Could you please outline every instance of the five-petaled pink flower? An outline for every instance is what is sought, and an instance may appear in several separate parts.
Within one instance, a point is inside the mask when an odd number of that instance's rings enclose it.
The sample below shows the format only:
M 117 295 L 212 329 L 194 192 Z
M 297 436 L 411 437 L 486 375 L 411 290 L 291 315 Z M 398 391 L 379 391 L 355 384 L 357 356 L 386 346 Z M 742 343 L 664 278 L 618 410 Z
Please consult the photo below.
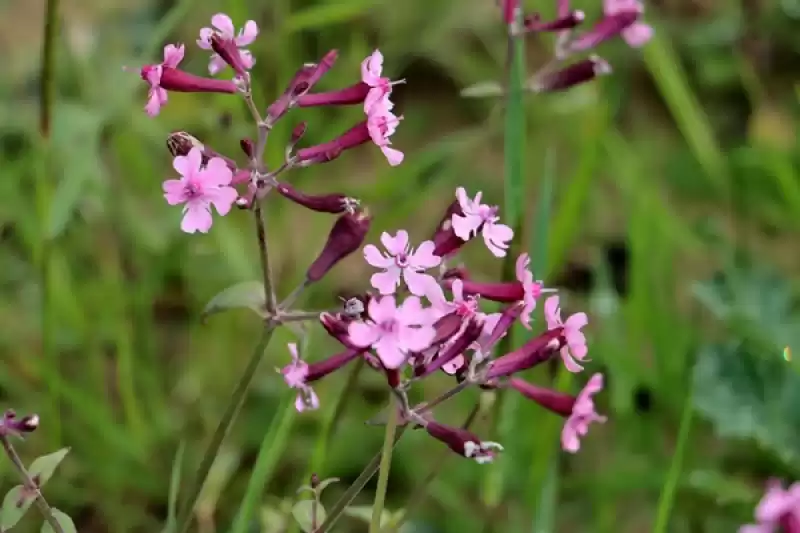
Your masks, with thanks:
M 386 97 L 391 93 L 393 84 L 402 82 L 393 82 L 388 78 L 382 76 L 382 70 L 384 57 L 377 49 L 361 63 L 361 70 L 362 82 L 366 85 L 371 87 L 364 101 L 364 112 L 369 116 L 371 110 L 375 105 Z
M 562 322 L 558 296 L 550 296 L 544 303 L 544 313 L 549 331 L 558 328 L 563 328 L 563 336 L 567 344 L 561 350 L 561 356 L 567 369 L 571 372 L 578 372 L 583 369 L 576 360 L 582 361 L 588 353 L 585 336 L 580 329 L 588 324 L 587 314 L 580 312 L 572 315 Z
M 160 86 L 161 78 L 164 68 L 168 68 L 175 69 L 183 59 L 185 49 L 183 45 L 176 46 L 171 44 L 164 47 L 164 61 L 159 65 L 149 65 L 142 67 L 141 72 L 142 78 L 149 83 L 148 100 L 145 109 L 149 116 L 154 117 L 158 115 L 161 107 L 167 103 L 168 97 L 167 91 Z
M 563 449 L 569 452 L 574 453 L 578 451 L 580 447 L 580 438 L 587 434 L 590 423 L 596 422 L 603 423 L 606 421 L 606 417 L 598 414 L 595 410 L 592 396 L 602 390 L 603 386 L 603 375 L 598 373 L 592 376 L 587 384 L 577 396 L 573 405 L 571 414 L 567 419 L 562 430 L 561 439 Z
M 387 159 L 390 165 L 395 166 L 399 165 L 404 159 L 404 154 L 400 151 L 390 147 L 391 143 L 389 139 L 394 133 L 402 117 L 398 117 L 391 112 L 393 105 L 388 99 L 388 95 L 385 96 L 373 104 L 368 113 L 367 124 L 368 132 L 372 140 L 381 150 Z
M 423 309 L 420 299 L 415 296 L 409 296 L 399 308 L 393 295 L 370 299 L 368 306 L 369 322 L 352 322 L 348 327 L 350 342 L 357 347 L 372 347 L 386 369 L 397 369 L 405 363 L 411 352 L 420 352 L 428 348 L 435 336 L 435 330 L 432 326 L 432 316 L 428 309 Z
M 367 245 L 364 249 L 364 255 L 367 262 L 374 267 L 385 269 L 386 271 L 374 274 L 371 278 L 371 285 L 385 295 L 392 294 L 396 291 L 402 276 L 411 293 L 418 296 L 425 296 L 428 285 L 437 283 L 432 276 L 422 273 L 428 269 L 438 266 L 441 262 L 441 258 L 432 254 L 434 247 L 433 241 L 425 241 L 415 251 L 409 247 L 409 236 L 405 230 L 399 230 L 394 237 L 384 231 L 381 237 L 381 241 L 388 253 L 381 253 L 375 245 Z
M 212 158 L 203 167 L 201 150 L 195 147 L 185 156 L 176 156 L 173 161 L 173 167 L 181 175 L 181 179 L 166 180 L 163 184 L 164 196 L 170 205 L 186 204 L 183 209 L 184 216 L 180 228 L 187 233 L 201 232 L 206 234 L 212 225 L 211 204 L 215 207 L 218 214 L 224 216 L 229 212 L 238 195 L 237 190 L 230 186 L 233 175 L 223 159 L 216 157 Z
M 528 253 L 523 253 L 517 259 L 515 268 L 517 280 L 521 283 L 524 292 L 523 300 L 524 306 L 520 316 L 520 320 L 527 329 L 530 329 L 530 316 L 536 307 L 536 302 L 540 297 L 543 292 L 555 292 L 555 289 L 544 289 L 542 282 L 534 280 L 533 273 L 528 269 L 531 261 Z
M 784 489 L 780 481 L 772 478 L 768 483 L 766 492 L 755 510 L 755 515 L 758 525 L 746 525 L 739 528 L 738 533 L 774 533 L 778 531 L 793 533 L 800 531 L 800 482 L 793 483 L 788 489 Z
M 291 363 L 283 368 L 281 372 L 287 385 L 291 388 L 297 389 L 298 391 L 295 403 L 296 410 L 301 413 L 307 409 L 314 410 L 319 407 L 319 401 L 318 397 L 312 388 L 305 382 L 308 375 L 308 364 L 299 357 L 297 346 L 293 343 L 289 343 L 288 347 L 292 357 Z
M 654 32 L 651 26 L 638 20 L 622 30 L 621 35 L 630 47 L 640 47 L 647 43 L 652 37 Z M 603 7 L 605 15 L 612 16 L 625 12 L 634 12 L 641 15 L 644 11 L 644 7 L 641 1 L 637 0 L 604 0 Z
M 467 241 L 481 231 L 485 244 L 496 257 L 504 257 L 510 241 L 513 237 L 513 230 L 508 226 L 500 223 L 497 215 L 498 207 L 481 204 L 482 192 L 478 192 L 474 199 L 470 199 L 463 187 L 459 187 L 455 193 L 464 215 L 453 214 L 452 223 L 454 232 L 460 239 Z
M 212 17 L 211 22 L 215 29 L 205 27 L 200 30 L 200 37 L 197 41 L 198 46 L 205 50 L 212 50 L 211 41 L 212 34 L 217 33 L 224 40 L 233 41 L 237 47 L 242 48 L 251 44 L 256 38 L 258 34 L 258 27 L 255 21 L 249 19 L 237 35 L 231 18 L 225 14 L 219 13 Z M 216 52 L 211 57 L 208 69 L 211 75 L 215 75 L 225 68 L 227 64 Z M 242 65 L 245 69 L 251 69 L 256 61 L 248 50 L 241 49 L 239 54 Z

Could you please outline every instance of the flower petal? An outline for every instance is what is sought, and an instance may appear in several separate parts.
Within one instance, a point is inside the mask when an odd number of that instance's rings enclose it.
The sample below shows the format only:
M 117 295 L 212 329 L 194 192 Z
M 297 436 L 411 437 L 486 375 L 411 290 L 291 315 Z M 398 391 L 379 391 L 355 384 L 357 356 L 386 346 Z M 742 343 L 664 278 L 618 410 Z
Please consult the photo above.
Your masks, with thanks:
M 203 202 L 199 201 L 192 201 L 186 206 L 180 229 L 187 233 L 194 233 L 198 231 L 203 233 L 207 233 L 211 227 L 213 222 L 209 206 Z
M 391 255 L 396 256 L 406 252 L 408 248 L 409 236 L 406 230 L 398 230 L 394 237 L 389 233 L 383 232 L 380 239 L 382 244 Z
M 252 20 L 248 20 L 239 34 L 234 40 L 235 44 L 239 47 L 247 46 L 253 42 L 256 38 L 259 32 L 257 23 Z
M 438 255 L 434 255 L 435 245 L 433 241 L 423 241 L 409 258 L 409 261 L 412 266 L 419 269 L 426 269 L 435 267 L 440 265 L 442 260 Z
M 222 187 L 206 191 L 204 195 L 207 201 L 209 201 L 215 208 L 219 215 L 224 216 L 229 213 L 233 205 L 239 196 L 238 192 L 233 187 L 225 186 Z
M 211 22 L 214 27 L 218 29 L 224 39 L 234 39 L 235 28 L 231 19 L 229 16 L 223 13 L 218 13 L 211 17 Z
M 177 205 L 185 202 L 189 199 L 186 194 L 184 185 L 182 180 L 165 180 L 162 185 L 162 188 L 165 194 L 164 195 L 169 205 Z
M 372 275 L 370 279 L 371 285 L 383 295 L 390 295 L 395 293 L 399 284 L 401 275 L 401 269 L 393 265 L 384 272 L 376 273 Z
M 371 347 L 380 337 L 380 333 L 377 327 L 373 324 L 361 322 L 351 322 L 348 327 L 348 335 L 350 340 L 355 346 L 362 347 Z
M 427 294 L 429 285 L 436 285 L 437 283 L 435 278 L 427 274 L 419 273 L 407 268 L 402 271 L 404 280 L 409 290 L 413 295 L 420 296 L 424 296 Z

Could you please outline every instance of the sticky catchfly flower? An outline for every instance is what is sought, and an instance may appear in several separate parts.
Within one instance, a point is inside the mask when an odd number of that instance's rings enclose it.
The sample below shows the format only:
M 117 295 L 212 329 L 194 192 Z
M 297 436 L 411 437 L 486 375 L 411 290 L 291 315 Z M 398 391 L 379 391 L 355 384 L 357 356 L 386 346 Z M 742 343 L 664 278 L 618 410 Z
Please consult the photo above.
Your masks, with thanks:
M 185 204 L 183 210 L 184 216 L 180 228 L 187 233 L 201 232 L 206 234 L 212 225 L 211 204 L 215 207 L 218 214 L 224 216 L 229 212 L 238 195 L 237 190 L 230 186 L 233 174 L 222 158 L 210 158 L 206 166 L 202 166 L 202 151 L 198 148 L 192 148 L 186 156 L 174 157 L 173 167 L 181 176 L 180 180 L 171 179 L 163 183 L 164 196 L 170 205 Z
M 367 129 L 372 140 L 382 151 L 390 165 L 395 166 L 400 164 L 404 158 L 404 154 L 400 151 L 390 147 L 391 143 L 389 139 L 394 133 L 402 117 L 398 117 L 391 112 L 392 107 L 387 95 L 373 104 L 369 111 L 367 123 Z
M 318 397 L 314 391 L 307 383 L 307 379 L 309 371 L 307 363 L 300 359 L 296 344 L 290 343 L 288 346 L 292 359 L 291 363 L 283 368 L 281 372 L 287 385 L 291 388 L 297 389 L 298 392 L 295 403 L 295 407 L 298 412 L 302 412 L 306 410 L 316 410 L 319 406 L 319 401 Z
M 35 414 L 18 417 L 14 410 L 8 409 L 0 419 L 0 437 L 10 436 L 23 437 L 23 435 L 35 431 L 39 426 L 40 421 L 39 416 Z
M 258 27 L 255 21 L 249 19 L 237 35 L 231 18 L 227 14 L 219 13 L 212 17 L 211 22 L 214 29 L 205 27 L 200 30 L 200 37 L 197 41 L 198 46 L 205 50 L 212 50 L 212 38 L 215 34 L 222 40 L 223 44 L 229 43 L 238 49 L 238 60 L 243 68 L 249 70 L 255 64 L 255 60 L 250 52 L 243 48 L 253 43 L 258 34 Z M 228 63 L 220 54 L 214 53 L 211 57 L 208 68 L 211 75 L 215 75 L 225 68 Z
M 415 296 L 410 296 L 398 308 L 394 296 L 385 296 L 370 300 L 368 307 L 369 321 L 349 323 L 348 329 L 350 342 L 356 346 L 373 348 L 386 369 L 397 369 L 405 363 L 411 352 L 420 352 L 429 347 L 435 336 L 435 332 L 429 311 L 423 308 L 420 299 Z
M 558 296 L 551 296 L 544 303 L 544 314 L 550 331 L 563 327 L 563 336 L 567 344 L 561 350 L 561 356 L 567 369 L 572 372 L 578 372 L 583 369 L 576 360 L 581 361 L 587 356 L 586 338 L 581 330 L 588 322 L 587 314 L 580 312 L 572 315 L 562 322 Z
M 364 60 L 361 65 L 361 71 L 362 83 L 369 87 L 369 90 L 364 101 L 364 111 L 368 116 L 372 108 L 381 101 L 388 98 L 394 84 L 403 83 L 403 80 L 393 82 L 388 78 L 382 76 L 384 58 L 381 52 L 376 49 L 373 53 Z
M 410 248 L 408 233 L 404 230 L 399 230 L 395 236 L 385 232 L 381 235 L 381 242 L 388 253 L 382 253 L 375 245 L 367 245 L 364 249 L 364 255 L 367 262 L 373 267 L 384 269 L 384 271 L 371 276 L 371 285 L 384 295 L 392 294 L 396 291 L 402 277 L 411 293 L 418 296 L 424 296 L 429 285 L 437 283 L 433 277 L 424 273 L 425 270 L 438 266 L 441 262 L 441 258 L 432 254 L 434 247 L 433 241 L 425 241 L 415 250 Z
M 800 483 L 796 482 L 785 490 L 779 481 L 774 479 L 769 481 L 766 492 L 756 508 L 755 516 L 758 523 L 754 525 L 746 525 L 739 528 L 739 533 L 775 533 L 779 532 L 790 533 L 800 533 Z
M 464 188 L 459 187 L 455 193 L 464 215 L 454 214 L 452 218 L 453 229 L 456 235 L 465 242 L 480 232 L 483 236 L 486 245 L 496 257 L 504 257 L 510 241 L 513 237 L 513 231 L 509 226 L 499 223 L 498 207 L 481 204 L 482 192 L 478 192 L 473 200 L 469 198 Z

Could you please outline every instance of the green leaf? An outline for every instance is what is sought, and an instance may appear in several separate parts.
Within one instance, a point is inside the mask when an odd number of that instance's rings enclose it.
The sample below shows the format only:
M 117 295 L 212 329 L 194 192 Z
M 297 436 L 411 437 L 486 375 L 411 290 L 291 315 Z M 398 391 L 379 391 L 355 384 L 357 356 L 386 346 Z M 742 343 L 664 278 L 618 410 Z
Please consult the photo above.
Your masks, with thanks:
M 791 370 L 791 366 L 777 354 L 772 357 L 757 356 L 746 349 L 742 343 L 731 343 L 709 346 L 702 350 L 694 370 L 695 404 L 698 411 L 712 422 L 718 435 L 723 438 L 752 439 L 765 451 L 772 454 L 789 465 L 800 468 L 800 412 L 795 407 L 800 404 L 800 376 Z
M 64 533 L 78 533 L 75 525 L 71 518 L 65 513 L 53 507 L 53 515 Z M 45 522 L 41 529 L 41 533 L 55 533 L 53 529 L 49 523 Z
M 302 530 L 306 533 L 310 533 L 314 527 L 313 512 L 314 500 L 300 500 L 292 507 L 292 514 Z M 326 517 L 326 512 L 321 503 L 316 506 L 316 525 L 322 524 Z
M 18 485 L 9 490 L 4 499 L 0 511 L 0 530 L 8 530 L 15 526 L 32 504 L 33 499 L 24 497 L 24 489 L 22 485 Z
M 32 478 L 38 476 L 39 487 L 42 487 L 52 476 L 55 470 L 69 452 L 70 448 L 63 448 L 50 454 L 39 457 L 32 462 L 29 468 L 29 473 Z
M 183 457 L 185 449 L 185 442 L 181 441 L 176 452 L 173 462 L 170 481 L 168 500 L 168 515 L 165 531 L 172 533 L 175 527 L 177 516 L 177 509 L 179 492 L 181 480 L 181 474 L 183 462 Z
M 203 321 L 209 316 L 227 310 L 237 308 L 246 308 L 250 309 L 264 319 L 266 316 L 265 294 L 262 282 L 256 281 L 249 281 L 234 285 L 225 289 L 213 297 L 206 306 L 201 314 Z

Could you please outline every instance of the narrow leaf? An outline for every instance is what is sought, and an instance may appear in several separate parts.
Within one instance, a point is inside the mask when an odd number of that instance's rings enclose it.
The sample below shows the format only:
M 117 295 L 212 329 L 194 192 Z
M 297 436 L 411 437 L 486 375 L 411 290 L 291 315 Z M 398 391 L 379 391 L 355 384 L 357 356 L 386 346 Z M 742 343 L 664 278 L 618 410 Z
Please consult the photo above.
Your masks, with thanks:
M 40 457 L 33 461 L 29 468 L 29 472 L 32 477 L 38 476 L 39 487 L 43 486 L 53 474 L 55 470 L 61 462 L 66 456 L 70 449 L 68 448 L 62 448 L 62 449 L 47 455 Z
M 246 308 L 250 309 L 263 318 L 266 317 L 265 295 L 262 283 L 257 281 L 247 281 L 231 286 L 225 289 L 212 298 L 204 309 L 201 315 L 204 321 L 209 316 L 227 310 L 237 308 Z
M 64 533 L 77 533 L 76 527 L 72 519 L 65 513 L 53 507 L 53 515 Z M 53 529 L 49 523 L 45 522 L 41 529 L 41 533 L 55 533 Z

